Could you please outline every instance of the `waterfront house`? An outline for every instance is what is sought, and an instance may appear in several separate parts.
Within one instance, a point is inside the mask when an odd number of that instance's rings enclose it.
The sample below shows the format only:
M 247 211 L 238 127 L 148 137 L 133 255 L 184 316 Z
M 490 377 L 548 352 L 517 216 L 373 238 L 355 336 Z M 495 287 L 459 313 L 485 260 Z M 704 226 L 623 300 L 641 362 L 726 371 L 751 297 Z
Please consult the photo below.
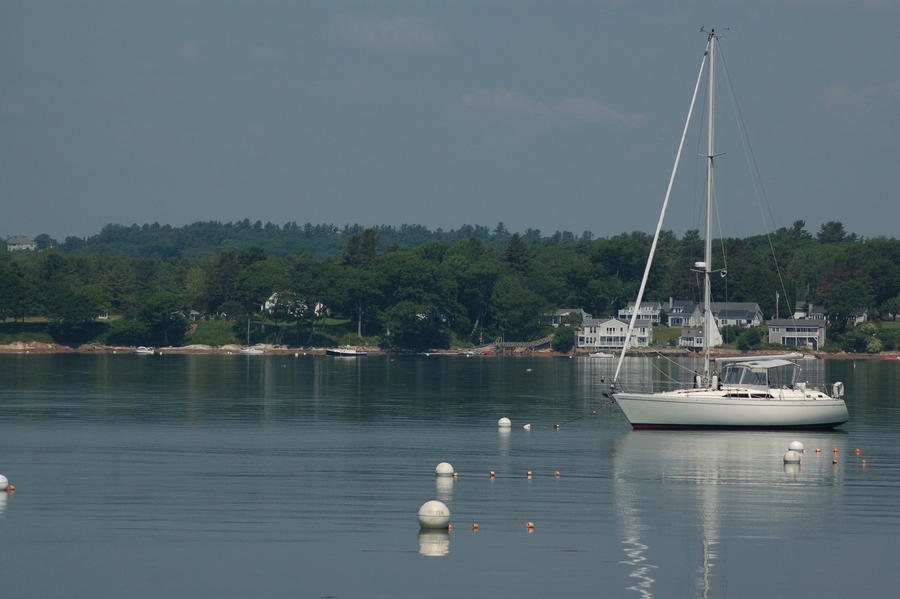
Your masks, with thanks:
M 682 330 L 681 335 L 678 340 L 678 346 L 693 349 L 699 349 L 703 347 L 703 334 L 701 328 L 693 327 L 683 327 Z
M 628 327 L 628 323 L 616 318 L 601 319 L 587 318 L 582 323 L 581 327 L 575 331 L 575 349 L 594 351 L 602 349 L 619 349 L 623 347 Z M 648 347 L 652 342 L 652 326 L 648 320 L 638 320 L 635 325 L 629 347 Z
M 826 327 L 825 321 L 821 319 L 773 319 L 768 322 L 768 342 L 778 344 L 808 348 L 816 350 L 822 347 L 825 343 Z

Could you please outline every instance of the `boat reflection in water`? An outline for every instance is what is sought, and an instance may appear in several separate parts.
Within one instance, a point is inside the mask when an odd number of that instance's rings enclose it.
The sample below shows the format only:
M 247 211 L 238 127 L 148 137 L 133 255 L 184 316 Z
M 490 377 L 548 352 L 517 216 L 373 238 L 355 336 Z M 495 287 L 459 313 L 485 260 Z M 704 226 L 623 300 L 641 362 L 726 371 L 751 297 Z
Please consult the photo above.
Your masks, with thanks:
M 831 456 L 806 453 L 801 464 L 783 464 L 783 456 L 791 440 L 799 439 L 808 447 L 843 447 L 843 436 L 824 432 L 810 433 L 675 431 L 629 431 L 615 441 L 613 470 L 615 507 L 624 558 L 620 563 L 629 567 L 627 590 L 642 598 L 654 597 L 654 589 L 691 588 L 694 597 L 726 596 L 725 563 L 728 544 L 761 539 L 788 540 L 805 534 L 837 516 L 842 502 L 842 471 L 832 466 Z M 689 582 L 679 579 L 691 575 Z

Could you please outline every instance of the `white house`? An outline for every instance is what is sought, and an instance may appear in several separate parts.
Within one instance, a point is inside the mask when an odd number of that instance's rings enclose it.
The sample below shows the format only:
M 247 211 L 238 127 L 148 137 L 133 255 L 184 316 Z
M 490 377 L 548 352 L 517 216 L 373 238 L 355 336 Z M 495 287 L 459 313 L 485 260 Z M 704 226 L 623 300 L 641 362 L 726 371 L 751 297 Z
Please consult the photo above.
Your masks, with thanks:
M 678 340 L 679 347 L 684 347 L 693 349 L 702 348 L 703 346 L 703 334 L 701 328 L 687 327 L 683 327 L 682 330 L 681 335 Z
M 24 236 L 11 236 L 6 239 L 7 251 L 11 252 L 16 251 L 35 251 L 37 247 L 36 241 Z
M 641 302 L 638 312 L 638 320 L 647 320 L 653 323 L 660 323 L 660 313 L 662 308 L 660 302 Z M 631 301 L 625 308 L 618 310 L 618 319 L 628 322 L 630 320 L 634 311 L 635 302 Z
M 583 321 L 581 326 L 575 333 L 575 348 L 593 351 L 601 349 L 619 349 L 623 347 L 628 328 L 628 323 L 615 318 L 603 319 L 588 318 Z M 637 321 L 628 347 L 648 347 L 652 342 L 652 326 L 646 321 Z

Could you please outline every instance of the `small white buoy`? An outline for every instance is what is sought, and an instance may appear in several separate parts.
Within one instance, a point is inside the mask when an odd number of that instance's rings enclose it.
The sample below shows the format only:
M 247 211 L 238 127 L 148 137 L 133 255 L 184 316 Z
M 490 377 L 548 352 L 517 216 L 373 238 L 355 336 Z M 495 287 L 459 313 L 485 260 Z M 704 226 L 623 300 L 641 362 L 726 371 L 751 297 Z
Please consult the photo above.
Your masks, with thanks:
M 793 450 L 788 450 L 784 455 L 783 459 L 784 463 L 799 463 L 801 460 L 801 456 L 797 451 Z
M 454 468 L 450 463 L 446 462 L 441 462 L 435 467 L 435 472 L 437 476 L 452 476 L 454 473 Z
M 498 420 L 498 426 L 502 428 L 506 428 L 511 426 L 511 422 L 509 418 L 507 417 L 503 417 Z
M 9 486 L 9 482 L 6 476 L 0 474 L 0 491 L 4 491 L 8 490 Z
M 523 427 L 524 430 L 529 431 L 532 429 L 530 422 L 529 424 L 525 424 Z
M 432 529 L 447 529 L 450 519 L 450 511 L 446 504 L 437 500 L 430 500 L 423 504 L 418 511 L 418 520 L 421 528 Z
M 802 442 L 795 440 L 790 443 L 788 449 L 791 450 L 795 451 L 799 453 L 802 453 L 804 449 L 804 446 Z

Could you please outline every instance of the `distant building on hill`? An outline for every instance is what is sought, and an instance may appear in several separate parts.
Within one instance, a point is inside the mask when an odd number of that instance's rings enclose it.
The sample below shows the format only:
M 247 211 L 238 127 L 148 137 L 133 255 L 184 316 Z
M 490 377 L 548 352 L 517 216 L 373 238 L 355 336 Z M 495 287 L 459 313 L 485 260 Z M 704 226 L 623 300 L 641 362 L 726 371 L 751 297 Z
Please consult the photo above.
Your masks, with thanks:
M 542 320 L 543 324 L 555 327 L 558 327 L 566 322 L 569 316 L 575 313 L 581 321 L 591 318 L 591 314 L 587 313 L 582 308 L 560 308 L 551 313 L 542 315 Z
M 11 236 L 6 239 L 7 251 L 11 252 L 18 251 L 34 251 L 37 249 L 37 245 L 34 240 L 24 236 Z

